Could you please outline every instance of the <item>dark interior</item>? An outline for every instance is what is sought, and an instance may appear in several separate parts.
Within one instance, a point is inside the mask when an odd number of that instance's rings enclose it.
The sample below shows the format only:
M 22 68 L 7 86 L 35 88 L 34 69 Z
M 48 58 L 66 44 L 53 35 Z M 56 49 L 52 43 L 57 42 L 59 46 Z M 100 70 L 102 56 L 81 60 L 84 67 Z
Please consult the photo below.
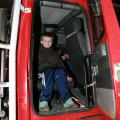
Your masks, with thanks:
M 40 1 L 35 1 L 34 3 L 33 16 L 32 32 L 31 47 L 31 91 L 32 101 L 33 107 L 36 112 L 40 114 L 47 115 L 59 114 L 69 112 L 66 110 L 64 110 L 61 101 L 58 103 L 56 103 L 55 98 L 55 91 L 53 91 L 53 96 L 51 102 L 51 108 L 50 112 L 44 113 L 39 113 L 38 107 L 41 83 L 38 76 L 38 70 L 37 72 L 38 66 L 38 54 L 39 42 L 40 34 L 44 32 L 53 32 L 55 35 L 56 41 L 54 44 L 53 48 L 59 51 L 60 50 L 67 50 L 70 56 L 71 61 L 73 69 L 73 74 L 75 77 L 75 84 L 74 86 L 69 88 L 72 96 L 73 96 L 79 100 L 79 101 L 85 105 L 84 109 L 80 107 L 75 110 L 68 110 L 71 111 L 82 111 L 92 107 L 95 103 L 94 92 L 93 86 L 87 86 L 92 83 L 91 58 L 91 50 L 89 36 L 87 22 L 86 14 L 84 10 L 80 5 L 72 4 L 65 2 L 58 2 L 44 1 L 38 2 Z

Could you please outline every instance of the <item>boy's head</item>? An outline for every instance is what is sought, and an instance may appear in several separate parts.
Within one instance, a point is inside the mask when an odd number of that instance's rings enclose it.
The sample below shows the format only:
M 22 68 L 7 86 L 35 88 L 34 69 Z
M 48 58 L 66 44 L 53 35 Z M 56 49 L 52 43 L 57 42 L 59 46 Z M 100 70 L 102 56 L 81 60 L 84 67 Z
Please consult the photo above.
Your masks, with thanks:
M 50 48 L 52 46 L 54 37 L 52 33 L 48 32 L 46 32 L 42 34 L 40 38 L 40 42 L 42 46 L 43 44 L 43 47 L 48 48 Z

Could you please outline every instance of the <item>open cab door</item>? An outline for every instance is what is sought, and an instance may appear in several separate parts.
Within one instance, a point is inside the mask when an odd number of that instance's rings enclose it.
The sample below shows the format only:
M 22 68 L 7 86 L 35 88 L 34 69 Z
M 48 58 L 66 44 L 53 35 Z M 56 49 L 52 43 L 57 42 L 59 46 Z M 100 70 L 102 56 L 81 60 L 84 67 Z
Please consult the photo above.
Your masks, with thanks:
M 120 119 L 120 114 L 119 116 L 120 110 L 119 112 L 120 105 L 119 103 L 120 99 L 119 92 L 120 94 L 120 77 L 119 79 L 120 73 L 119 75 L 120 69 L 120 55 L 119 57 L 120 49 L 120 31 L 119 26 L 115 13 L 112 2 L 111 0 L 105 0 L 107 1 L 99 0 L 88 0 L 89 12 L 90 12 L 92 27 L 93 31 L 93 35 L 94 41 L 93 39 L 94 45 L 94 50 L 92 58 L 93 69 L 94 71 L 92 72 L 96 74 L 92 76 L 98 77 L 96 79 L 96 103 L 97 105 L 103 113 L 104 113 L 111 117 L 110 118 L 118 120 Z

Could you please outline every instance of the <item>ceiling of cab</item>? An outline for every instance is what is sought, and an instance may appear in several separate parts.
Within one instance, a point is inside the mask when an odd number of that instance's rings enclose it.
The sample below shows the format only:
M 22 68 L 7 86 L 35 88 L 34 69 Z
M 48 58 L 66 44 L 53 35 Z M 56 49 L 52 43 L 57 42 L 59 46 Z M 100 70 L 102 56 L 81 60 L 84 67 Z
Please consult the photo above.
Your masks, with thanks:
M 14 0 L 0 0 L 0 8 L 8 8 L 8 9 L 12 7 L 13 1 Z
M 47 7 L 45 6 L 41 6 L 41 15 L 42 23 L 45 24 L 59 24 L 61 20 L 62 20 L 72 11 L 70 10 L 63 9 L 57 8 Z

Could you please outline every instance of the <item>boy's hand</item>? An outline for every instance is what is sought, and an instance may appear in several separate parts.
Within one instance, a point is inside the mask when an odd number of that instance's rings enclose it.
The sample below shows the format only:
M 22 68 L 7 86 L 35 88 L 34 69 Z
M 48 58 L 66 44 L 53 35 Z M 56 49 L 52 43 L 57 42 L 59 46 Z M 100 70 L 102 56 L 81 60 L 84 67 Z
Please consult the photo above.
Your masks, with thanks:
M 65 56 L 61 56 L 62 60 L 65 60 L 67 58 Z
M 68 83 L 69 82 L 73 80 L 73 78 L 68 75 L 67 78 Z
M 66 59 L 69 59 L 69 55 L 67 54 L 64 55 L 60 57 L 64 60 Z

